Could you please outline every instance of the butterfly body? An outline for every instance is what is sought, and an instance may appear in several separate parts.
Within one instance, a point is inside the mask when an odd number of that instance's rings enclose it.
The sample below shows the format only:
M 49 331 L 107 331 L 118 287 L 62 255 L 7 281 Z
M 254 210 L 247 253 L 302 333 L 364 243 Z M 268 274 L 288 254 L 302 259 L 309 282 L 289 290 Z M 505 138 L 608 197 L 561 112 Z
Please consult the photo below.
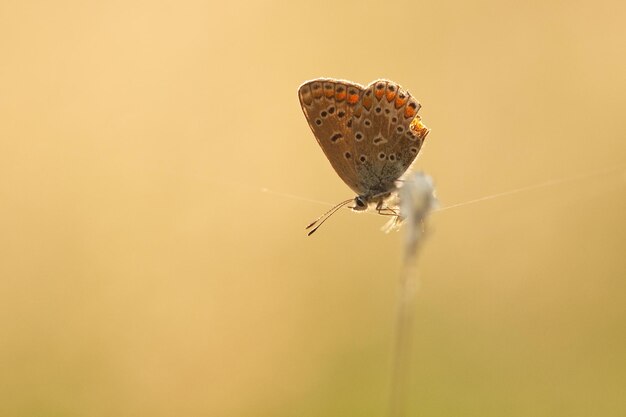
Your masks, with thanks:
M 383 202 L 396 188 L 396 182 L 407 170 L 415 159 L 429 131 L 422 123 L 417 113 L 421 106 L 409 93 L 397 84 L 387 80 L 377 80 L 364 87 L 352 82 L 327 78 L 322 78 L 304 82 L 298 92 L 301 106 L 308 123 L 324 153 L 339 176 L 357 195 L 353 209 L 364 210 L 374 202 L 380 213 Z

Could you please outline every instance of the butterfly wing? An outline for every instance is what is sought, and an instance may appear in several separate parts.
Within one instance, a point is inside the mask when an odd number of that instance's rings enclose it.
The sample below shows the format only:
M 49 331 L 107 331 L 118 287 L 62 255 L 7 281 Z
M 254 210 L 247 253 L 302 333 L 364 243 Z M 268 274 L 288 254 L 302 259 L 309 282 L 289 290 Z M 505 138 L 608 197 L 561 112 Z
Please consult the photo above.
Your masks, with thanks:
M 376 80 L 367 86 L 361 94 L 361 100 L 353 113 L 352 131 L 355 147 L 357 176 L 360 180 L 359 187 L 370 195 L 386 192 L 394 188 L 395 182 L 410 166 L 419 152 L 429 129 L 423 125 L 417 113 L 421 106 L 408 92 L 393 82 L 385 80 Z
M 365 191 L 360 184 L 355 162 L 355 146 L 352 126 L 354 111 L 360 104 L 363 87 L 355 83 L 330 79 L 315 79 L 302 84 L 298 91 L 301 106 L 308 123 L 324 153 L 339 176 L 353 191 L 360 195 Z

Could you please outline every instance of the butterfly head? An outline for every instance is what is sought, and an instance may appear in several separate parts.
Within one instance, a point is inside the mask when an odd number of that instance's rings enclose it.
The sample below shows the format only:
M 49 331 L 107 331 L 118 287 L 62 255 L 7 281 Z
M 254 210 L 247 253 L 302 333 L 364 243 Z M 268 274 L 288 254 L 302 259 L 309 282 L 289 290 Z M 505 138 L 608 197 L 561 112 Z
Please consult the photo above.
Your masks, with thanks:
M 350 208 L 352 208 L 352 210 L 357 211 L 365 211 L 368 207 L 368 202 L 364 196 L 356 196 L 354 200 L 354 206 Z

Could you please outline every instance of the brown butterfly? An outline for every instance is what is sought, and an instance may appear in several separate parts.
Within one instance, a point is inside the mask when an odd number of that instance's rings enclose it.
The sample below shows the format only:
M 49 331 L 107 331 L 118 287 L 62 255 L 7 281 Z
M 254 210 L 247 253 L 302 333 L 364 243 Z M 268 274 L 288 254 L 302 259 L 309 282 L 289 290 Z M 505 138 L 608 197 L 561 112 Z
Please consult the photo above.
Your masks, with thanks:
M 332 214 L 345 205 L 354 201 L 353 211 L 363 211 L 375 203 L 378 214 L 398 216 L 396 210 L 384 206 L 384 202 L 397 187 L 396 183 L 416 158 L 430 129 L 423 125 L 417 113 L 421 106 L 409 93 L 398 85 L 388 80 L 375 80 L 366 87 L 349 81 L 321 78 L 305 82 L 299 87 L 298 94 L 303 112 L 318 142 L 334 169 L 344 182 L 358 195 L 354 198 L 341 202 L 307 226 L 307 230 L 314 226 L 309 235 L 316 231 Z

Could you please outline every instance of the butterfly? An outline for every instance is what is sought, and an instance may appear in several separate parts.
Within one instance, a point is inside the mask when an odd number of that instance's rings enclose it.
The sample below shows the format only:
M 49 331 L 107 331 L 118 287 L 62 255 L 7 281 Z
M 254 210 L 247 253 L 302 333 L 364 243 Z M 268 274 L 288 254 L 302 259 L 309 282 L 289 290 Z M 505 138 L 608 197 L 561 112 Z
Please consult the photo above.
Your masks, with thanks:
M 308 225 L 307 229 L 314 227 L 308 234 L 315 232 L 336 210 L 351 202 L 355 203 L 352 210 L 363 211 L 375 204 L 378 214 L 398 216 L 397 210 L 385 206 L 385 202 L 397 188 L 397 182 L 415 160 L 430 130 L 422 123 L 418 112 L 421 106 L 408 92 L 394 82 L 382 79 L 374 81 L 365 87 L 353 82 L 328 78 L 320 78 L 305 82 L 298 89 L 299 100 L 306 119 L 316 139 L 332 166 L 343 181 L 358 195 L 340 203 Z

